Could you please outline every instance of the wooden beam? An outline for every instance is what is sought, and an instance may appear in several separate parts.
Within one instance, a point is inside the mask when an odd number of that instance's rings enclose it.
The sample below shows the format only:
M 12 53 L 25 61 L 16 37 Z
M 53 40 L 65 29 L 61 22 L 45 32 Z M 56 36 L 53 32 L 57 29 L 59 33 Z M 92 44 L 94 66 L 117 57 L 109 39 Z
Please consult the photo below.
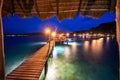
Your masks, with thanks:
M 34 0 L 34 3 L 36 11 L 38 16 L 40 17 L 38 5 L 36 1 L 37 0 Z
M 57 6 L 56 10 L 58 11 L 56 11 L 58 16 L 59 14 L 59 0 L 56 0 L 56 8 Z
M 0 0 L 0 80 L 5 80 L 5 62 L 4 58 L 5 60 L 4 53 L 4 42 L 3 37 L 4 39 L 3 35 L 3 31 L 2 18 L 2 11 L 3 1 L 5 0 Z
M 117 40 L 119 47 L 119 80 L 120 80 L 120 0 L 117 0 L 116 9 L 116 30 Z
M 14 7 L 14 0 L 11 0 L 11 12 L 12 16 L 13 16 L 15 12 Z
M 120 60 L 120 0 L 117 0 L 116 11 L 116 25 L 117 23 L 116 29 L 117 39 L 119 47 L 119 62 Z M 119 65 L 120 65 L 120 64 L 119 63 Z M 120 69 L 119 68 L 119 70 L 120 70 Z
M 59 2 L 59 5 L 60 7 L 65 5 L 70 6 L 76 6 L 74 5 L 79 4 L 79 2 L 70 2 L 62 3 L 64 2 Z M 55 3 L 50 2 L 52 3 L 51 4 L 47 3 L 44 4 L 37 1 L 37 5 L 40 7 L 43 7 L 51 5 L 52 6 L 56 7 L 57 2 L 57 0 L 56 1 Z M 105 3 L 101 2 L 95 2 L 94 6 L 95 5 L 110 5 L 109 2 L 103 2 Z M 89 2 L 89 3 L 81 1 L 82 3 L 83 4 L 81 5 L 90 4 L 88 5 L 93 4 L 93 2 Z M 18 4 L 15 0 L 14 5 L 18 5 Z M 25 6 L 27 6 L 26 4 Z
M 111 1 L 110 10 L 111 12 L 115 12 L 116 0 L 111 0 L 110 3 Z
M 82 0 L 79 0 L 79 3 L 77 15 L 79 13 L 81 8 Z

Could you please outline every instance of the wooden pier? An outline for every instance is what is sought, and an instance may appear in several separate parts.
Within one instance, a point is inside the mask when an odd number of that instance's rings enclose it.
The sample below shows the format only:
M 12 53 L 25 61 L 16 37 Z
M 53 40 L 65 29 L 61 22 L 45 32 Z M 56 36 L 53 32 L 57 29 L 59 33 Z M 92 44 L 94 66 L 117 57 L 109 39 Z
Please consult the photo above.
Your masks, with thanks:
M 19 66 L 9 74 L 7 75 L 6 80 L 39 80 L 40 74 L 41 74 L 44 67 L 49 56 L 49 55 L 51 52 L 54 46 L 54 41 L 51 41 L 50 44 L 48 43 L 36 52 L 26 60 Z

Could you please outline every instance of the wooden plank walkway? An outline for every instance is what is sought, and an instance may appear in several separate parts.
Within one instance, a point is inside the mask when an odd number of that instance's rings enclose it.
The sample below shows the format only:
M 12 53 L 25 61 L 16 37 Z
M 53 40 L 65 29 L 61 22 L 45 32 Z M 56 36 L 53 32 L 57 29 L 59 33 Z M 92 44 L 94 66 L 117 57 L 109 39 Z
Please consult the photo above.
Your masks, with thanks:
M 49 44 L 50 43 L 48 43 L 36 52 L 26 60 L 19 66 L 9 74 L 7 75 L 6 80 L 39 80 L 40 74 L 41 74 L 46 62 L 48 58 L 47 54 L 48 56 L 51 52 L 54 46 L 54 41 L 51 41 L 50 44 L 50 48 L 48 52 Z

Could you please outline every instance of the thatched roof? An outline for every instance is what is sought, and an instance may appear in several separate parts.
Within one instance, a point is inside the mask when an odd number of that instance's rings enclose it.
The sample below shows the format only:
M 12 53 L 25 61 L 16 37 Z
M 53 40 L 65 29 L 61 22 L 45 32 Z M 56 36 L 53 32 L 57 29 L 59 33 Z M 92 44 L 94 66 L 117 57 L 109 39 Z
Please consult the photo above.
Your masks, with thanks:
M 116 3 L 115 0 L 4 0 L 3 12 L 3 16 L 5 16 L 11 14 L 13 15 L 15 13 L 22 17 L 30 17 L 34 15 L 40 16 L 39 17 L 43 20 L 55 15 L 57 15 L 58 19 L 61 20 L 65 18 L 73 18 L 79 13 L 83 15 L 87 15 L 95 17 L 99 17 L 103 15 L 105 13 L 103 12 L 109 11 L 113 12 L 115 11 L 115 7 Z

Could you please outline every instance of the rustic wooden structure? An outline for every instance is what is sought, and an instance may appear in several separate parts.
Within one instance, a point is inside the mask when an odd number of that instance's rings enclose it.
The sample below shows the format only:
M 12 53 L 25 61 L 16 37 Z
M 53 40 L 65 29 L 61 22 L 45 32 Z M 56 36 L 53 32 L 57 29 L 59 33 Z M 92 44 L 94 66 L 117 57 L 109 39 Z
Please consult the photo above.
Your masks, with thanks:
M 119 54 L 120 52 L 120 0 L 117 0 L 116 11 L 116 22 L 117 28 L 116 26 L 117 35 L 117 39 L 119 46 Z
M 44 46 L 36 52 L 26 60 L 18 67 L 9 74 L 7 76 L 7 80 L 39 80 L 40 75 L 43 69 L 44 68 L 47 61 L 48 57 L 52 50 L 54 46 L 54 41 L 51 41 L 50 44 L 50 49 L 49 47 L 49 43 Z M 45 72 L 47 72 L 46 70 Z
M 5 61 L 4 52 L 4 46 L 3 33 L 2 20 L 2 12 L 3 0 L 1 0 L 0 3 L 0 80 L 4 80 L 5 78 L 5 62 L 4 59 Z
M 117 16 L 116 20 L 117 24 L 117 38 L 119 46 L 120 46 L 120 14 L 120 0 L 4 0 L 0 0 L 0 78 L 3 80 L 4 80 L 5 76 L 4 63 L 4 58 L 3 37 L 2 21 L 1 20 L 3 16 L 18 14 L 20 16 L 24 18 L 26 17 L 30 17 L 34 15 L 36 15 L 42 19 L 43 20 L 49 18 L 53 16 L 57 16 L 59 20 L 61 20 L 65 18 L 73 18 L 77 15 L 75 14 L 82 14 L 83 16 L 86 15 L 91 16 L 97 18 L 101 16 L 107 11 L 115 12 L 116 11 Z M 115 7 L 116 5 L 116 9 L 115 11 Z M 117 1 L 117 6 L 116 4 Z M 2 2 L 4 1 L 4 3 Z M 3 4 L 3 8 L 2 6 Z M 120 47 L 119 48 L 120 50 Z
M 38 16 L 43 20 L 53 16 L 57 15 L 58 19 L 61 20 L 65 18 L 73 18 L 79 13 L 83 15 L 87 15 L 92 16 L 97 18 L 101 16 L 107 11 L 109 11 L 114 12 L 115 10 L 116 0 L 4 0 L 3 11 L 3 16 L 8 15 L 14 15 L 15 13 L 24 18 L 26 17 L 30 17 L 34 15 L 37 15 Z
M 117 33 L 116 32 L 117 35 L 117 39 L 119 47 L 119 80 L 120 80 L 120 0 L 117 0 L 116 11 L 116 25 L 117 25 L 116 29 Z

